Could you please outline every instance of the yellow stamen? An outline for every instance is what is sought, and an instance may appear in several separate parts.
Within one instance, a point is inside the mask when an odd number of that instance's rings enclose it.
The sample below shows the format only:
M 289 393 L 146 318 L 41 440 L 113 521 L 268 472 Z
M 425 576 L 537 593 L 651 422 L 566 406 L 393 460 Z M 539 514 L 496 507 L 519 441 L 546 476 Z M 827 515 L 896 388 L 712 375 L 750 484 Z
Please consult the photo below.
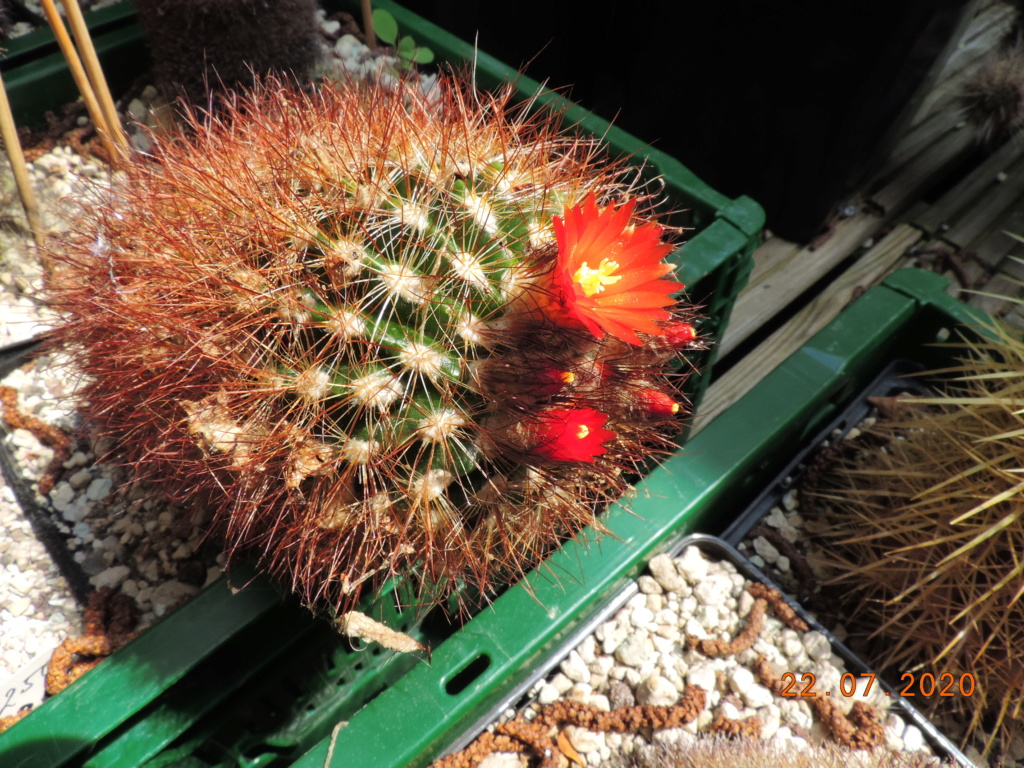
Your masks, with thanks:
M 565 384 L 571 384 L 575 382 L 576 376 L 574 372 L 570 371 L 564 371 L 559 375 L 560 380 Z
M 589 428 L 585 425 L 581 425 L 577 433 L 577 438 L 582 439 L 586 438 L 590 432 Z
M 673 403 L 670 410 L 673 414 L 678 413 L 680 409 L 680 405 L 677 403 Z
M 591 269 L 587 262 L 583 262 L 575 274 L 573 279 L 582 287 L 585 295 L 589 297 L 604 290 L 605 286 L 613 284 L 621 280 L 622 276 L 611 276 L 620 266 L 618 262 L 604 258 L 597 269 Z

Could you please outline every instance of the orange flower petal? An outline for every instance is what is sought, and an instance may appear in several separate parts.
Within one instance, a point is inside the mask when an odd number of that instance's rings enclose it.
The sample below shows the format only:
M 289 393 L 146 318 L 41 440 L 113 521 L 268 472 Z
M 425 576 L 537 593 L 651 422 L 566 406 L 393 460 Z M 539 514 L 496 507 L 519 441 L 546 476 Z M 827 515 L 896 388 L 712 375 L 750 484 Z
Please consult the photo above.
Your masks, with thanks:
M 631 227 L 630 222 L 637 203 L 635 198 L 617 208 L 613 205 L 599 208 L 593 192 L 580 204 L 567 208 L 561 217 L 554 217 L 553 226 L 559 250 L 557 265 L 553 273 L 551 291 L 554 298 L 544 309 L 555 321 L 568 325 L 583 325 L 598 338 L 608 334 L 632 344 L 642 344 L 636 332 L 664 336 L 664 330 L 653 321 L 670 320 L 670 312 L 658 309 L 675 303 L 671 295 L 683 287 L 681 283 L 668 278 L 674 267 L 661 261 L 672 249 L 671 244 L 661 242 L 663 228 L 651 221 Z

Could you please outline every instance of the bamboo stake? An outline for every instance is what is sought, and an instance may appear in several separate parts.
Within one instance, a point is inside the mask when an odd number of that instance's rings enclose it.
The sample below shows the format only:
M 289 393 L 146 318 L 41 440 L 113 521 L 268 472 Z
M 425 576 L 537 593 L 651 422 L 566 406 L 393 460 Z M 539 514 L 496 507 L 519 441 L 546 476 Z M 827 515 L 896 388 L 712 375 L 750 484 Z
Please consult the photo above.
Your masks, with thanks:
M 363 29 L 367 45 L 370 50 L 375 50 L 377 46 L 372 17 L 372 11 L 371 0 L 361 0 L 361 9 L 363 20 Z
M 120 149 L 125 153 L 129 148 L 128 140 L 121 128 L 121 124 L 103 72 L 77 0 L 62 0 L 67 18 L 93 87 L 96 93 L 113 141 L 117 143 Z
M 112 159 L 120 156 L 111 139 L 112 133 L 100 106 L 81 61 L 63 23 L 53 0 L 41 0 L 41 4 L 51 28 L 64 55 L 77 87 L 81 93 L 87 109 L 108 154 Z
M 2 79 L 0 77 L 0 136 L 3 140 L 29 226 L 36 244 L 42 254 L 45 235 L 39 214 L 37 201 L 29 179 L 27 167 L 18 136 L 11 108 Z

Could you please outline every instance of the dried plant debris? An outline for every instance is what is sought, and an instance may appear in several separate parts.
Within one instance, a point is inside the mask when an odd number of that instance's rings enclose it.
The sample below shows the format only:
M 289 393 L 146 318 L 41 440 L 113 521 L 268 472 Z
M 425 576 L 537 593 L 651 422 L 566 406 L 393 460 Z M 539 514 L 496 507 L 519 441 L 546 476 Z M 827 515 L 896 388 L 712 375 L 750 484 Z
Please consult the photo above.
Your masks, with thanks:
M 1024 480 L 1019 472 L 1024 460 L 1024 344 L 1014 331 L 994 326 L 989 339 L 967 345 L 967 358 L 950 373 L 956 377 L 943 395 L 910 400 L 899 418 L 880 417 L 860 451 L 840 455 L 832 472 L 820 474 L 816 489 L 820 510 L 816 541 L 823 549 L 820 566 L 828 569 L 839 592 L 847 597 L 837 609 L 852 638 L 867 644 L 876 667 L 888 672 L 894 687 L 914 686 L 917 704 L 970 724 L 963 740 L 984 743 L 986 752 L 1002 753 L 1024 736 L 1024 612 L 1019 601 L 1024 591 Z
M 977 130 L 979 139 L 982 143 L 992 146 L 999 146 L 1018 132 L 1024 124 L 1024 48 L 1020 42 L 1001 51 L 990 55 L 964 82 L 958 95 L 959 104 L 968 122 Z
M 564 727 L 573 726 L 590 731 L 606 731 L 622 733 L 634 733 L 643 728 L 663 729 L 677 727 L 694 721 L 706 705 L 706 691 L 694 686 L 687 688 L 679 702 L 671 706 L 633 706 L 610 712 L 576 701 L 560 701 L 540 708 L 530 720 L 521 716 L 509 722 L 498 725 L 493 732 L 484 733 L 471 747 L 432 763 L 432 768 L 469 768 L 477 765 L 493 752 L 524 752 L 541 758 L 540 768 L 560 768 L 559 756 L 564 759 L 560 736 Z
M 133 638 L 139 614 L 138 609 L 132 599 L 121 593 L 105 587 L 91 594 L 85 614 L 85 632 L 81 637 L 67 639 L 54 651 L 46 676 L 46 691 L 49 696 L 61 691 Z
M 60 429 L 47 423 L 40 419 L 24 413 L 19 407 L 17 390 L 8 386 L 0 386 L 0 407 L 4 423 L 10 429 L 25 429 L 34 435 L 39 441 L 53 450 L 53 457 L 47 466 L 37 485 L 38 493 L 45 496 L 52 490 L 59 475 L 62 471 L 64 462 L 70 458 L 71 450 L 71 439 Z

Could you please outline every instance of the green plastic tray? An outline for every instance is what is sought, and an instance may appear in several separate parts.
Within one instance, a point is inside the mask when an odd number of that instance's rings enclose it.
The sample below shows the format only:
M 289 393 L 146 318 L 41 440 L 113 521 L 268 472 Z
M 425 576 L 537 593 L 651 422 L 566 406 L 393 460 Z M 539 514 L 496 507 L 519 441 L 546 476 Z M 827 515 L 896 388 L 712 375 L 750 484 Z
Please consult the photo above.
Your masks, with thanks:
M 16 124 L 33 127 L 45 125 L 45 113 L 50 110 L 58 114 L 62 105 L 77 100 L 79 93 L 54 36 L 48 29 L 39 29 L 8 42 L 0 60 L 0 68 Z M 129 87 L 136 78 L 146 73 L 152 65 L 136 18 L 134 5 L 127 1 L 84 15 L 95 48 L 113 92 L 117 93 Z
M 428 665 L 413 657 L 396 657 L 377 648 L 354 650 L 329 625 L 316 621 L 266 583 L 235 573 L 231 582 L 246 589 L 235 595 L 224 581 L 215 584 L 0 737 L 0 764 L 61 768 L 256 767 L 288 765 L 328 736 L 337 722 L 354 716 L 361 707 L 412 669 L 422 672 Z M 678 162 L 551 93 L 537 103 L 566 111 L 567 122 L 607 140 L 612 155 L 635 155 L 651 176 L 663 176 L 672 207 L 684 210 L 673 223 L 693 228 L 681 254 L 682 275 L 692 299 L 703 304 L 707 318 L 702 330 L 713 336 L 723 332 L 736 297 L 748 278 L 764 215 L 759 206 L 748 198 L 729 199 L 704 184 Z M 4 75 L 16 112 L 30 122 L 74 96 L 74 88 L 57 53 L 38 40 L 7 62 Z M 478 82 L 486 88 L 517 77 L 514 71 L 392 3 L 382 0 L 376 5 L 392 11 L 404 31 L 457 68 L 476 58 Z M 126 84 L 148 68 L 139 29 L 126 2 L 103 27 L 94 27 L 94 39 L 112 82 Z M 362 609 L 438 649 L 456 631 L 437 610 L 420 618 L 392 594 Z M 553 562 L 561 581 L 601 585 L 564 555 Z M 535 95 L 541 86 L 523 77 L 513 80 L 523 101 Z M 708 382 L 708 375 L 692 378 L 691 398 L 697 401 Z M 563 616 L 552 624 L 559 633 L 571 616 Z M 462 677 L 445 683 L 454 691 Z
M 905 357 L 934 368 L 948 361 L 950 351 L 928 345 L 956 327 L 974 325 L 984 319 L 947 295 L 945 279 L 927 271 L 907 270 L 892 275 L 881 287 L 873 287 L 744 397 L 687 444 L 686 448 L 648 476 L 644 490 L 630 502 L 631 513 L 616 508 L 604 521 L 613 533 L 599 543 L 569 542 L 523 583 L 509 590 L 434 652 L 430 665 L 419 665 L 369 704 L 336 734 L 331 763 L 325 763 L 331 740 L 326 739 L 294 764 L 294 768 L 373 766 L 377 768 L 419 768 L 439 756 L 455 738 L 471 728 L 496 703 L 513 694 L 533 669 L 578 625 L 602 610 L 604 604 L 640 573 L 646 561 L 685 534 L 696 531 L 717 532 L 776 473 L 795 450 L 894 358 Z

